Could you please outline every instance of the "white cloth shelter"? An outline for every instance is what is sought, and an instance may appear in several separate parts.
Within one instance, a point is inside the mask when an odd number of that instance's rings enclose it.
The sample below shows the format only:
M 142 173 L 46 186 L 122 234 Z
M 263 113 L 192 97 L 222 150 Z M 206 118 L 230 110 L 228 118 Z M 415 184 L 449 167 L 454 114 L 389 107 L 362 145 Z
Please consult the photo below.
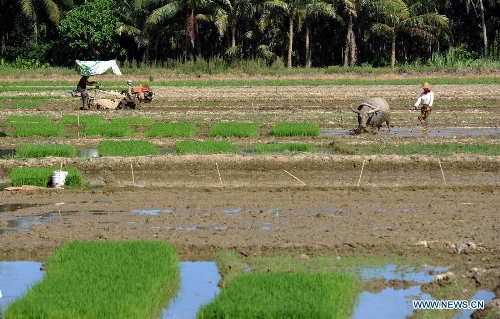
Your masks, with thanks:
M 76 69 L 81 75 L 90 76 L 98 74 L 104 74 L 107 70 L 111 68 L 114 74 L 118 75 L 122 75 L 122 74 L 115 60 L 103 61 L 84 61 L 76 60 Z

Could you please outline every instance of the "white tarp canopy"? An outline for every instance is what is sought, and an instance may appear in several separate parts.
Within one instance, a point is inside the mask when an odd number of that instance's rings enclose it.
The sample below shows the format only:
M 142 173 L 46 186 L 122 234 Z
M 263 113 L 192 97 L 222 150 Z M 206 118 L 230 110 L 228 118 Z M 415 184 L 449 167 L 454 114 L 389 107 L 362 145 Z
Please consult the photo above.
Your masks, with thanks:
M 98 74 L 102 74 L 111 68 L 114 74 L 118 75 L 122 75 L 121 71 L 116 63 L 116 60 L 102 61 L 85 61 L 75 60 L 76 64 L 75 67 L 79 74 L 89 76 Z

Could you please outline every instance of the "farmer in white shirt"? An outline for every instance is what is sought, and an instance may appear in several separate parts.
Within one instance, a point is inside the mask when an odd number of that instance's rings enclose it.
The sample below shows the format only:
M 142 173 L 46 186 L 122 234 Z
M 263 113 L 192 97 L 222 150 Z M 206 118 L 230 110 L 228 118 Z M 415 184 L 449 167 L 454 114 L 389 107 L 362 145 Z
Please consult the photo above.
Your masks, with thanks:
M 427 125 L 426 121 L 432 110 L 433 103 L 434 99 L 434 92 L 431 91 L 430 86 L 428 82 L 423 83 L 423 91 L 419 96 L 413 107 L 414 110 L 417 110 L 420 105 L 421 114 L 418 118 L 423 126 Z

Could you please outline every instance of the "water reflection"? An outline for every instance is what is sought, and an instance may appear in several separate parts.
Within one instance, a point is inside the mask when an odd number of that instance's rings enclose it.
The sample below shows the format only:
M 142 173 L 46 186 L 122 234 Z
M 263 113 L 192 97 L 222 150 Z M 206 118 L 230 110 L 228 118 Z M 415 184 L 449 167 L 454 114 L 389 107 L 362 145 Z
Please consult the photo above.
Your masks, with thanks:
M 0 262 L 0 289 L 2 293 L 2 298 L 0 298 L 0 312 L 2 312 L 6 309 L 7 305 L 23 295 L 33 285 L 42 279 L 45 272 L 40 270 L 41 263 L 29 261 L 15 261 L 13 262 Z
M 181 262 L 181 287 L 176 297 L 170 303 L 168 307 L 164 309 L 161 319 L 171 319 L 175 318 L 182 319 L 187 319 L 196 318 L 196 312 L 202 305 L 210 302 L 219 292 L 218 284 L 220 277 L 215 262 Z

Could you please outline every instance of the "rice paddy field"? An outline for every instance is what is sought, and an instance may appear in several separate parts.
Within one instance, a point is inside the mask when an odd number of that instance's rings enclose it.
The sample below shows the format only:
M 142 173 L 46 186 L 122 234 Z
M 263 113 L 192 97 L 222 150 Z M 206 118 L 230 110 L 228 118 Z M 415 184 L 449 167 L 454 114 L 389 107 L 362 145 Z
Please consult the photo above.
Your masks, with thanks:
M 150 85 L 155 94 L 152 103 L 142 104 L 140 110 L 79 110 L 82 101 L 66 93 L 78 82 L 77 76 L 19 77 L 0 77 L 0 150 L 5 154 L 0 160 L 0 204 L 17 208 L 0 212 L 0 260 L 46 260 L 67 242 L 104 242 L 145 240 L 171 243 L 182 260 L 217 260 L 224 293 L 198 313 L 199 318 L 218 318 L 214 313 L 254 299 L 249 294 L 239 295 L 243 288 L 266 281 L 265 292 L 283 286 L 296 294 L 310 292 L 351 308 L 359 287 L 355 279 L 342 277 L 359 260 L 388 260 L 423 268 L 427 265 L 446 266 L 454 275 L 445 280 L 434 282 L 426 288 L 435 299 L 468 299 L 478 290 L 498 291 L 500 271 L 499 239 L 500 187 L 500 74 L 409 74 L 248 77 L 250 76 L 171 76 L 131 77 L 135 84 Z M 359 105 L 365 97 L 383 96 L 391 107 L 392 134 L 384 126 L 378 134 L 354 134 L 358 120 L 350 108 Z M 430 82 L 436 98 L 427 128 L 419 124 L 417 111 L 410 111 L 425 81 Z M 128 78 L 106 75 L 90 78 L 99 82 L 101 90 L 123 90 Z M 72 173 L 66 188 L 54 189 L 47 182 L 51 171 L 63 168 Z M 452 318 L 455 311 L 415 311 L 410 318 Z M 291 308 L 278 288 L 275 303 L 268 308 L 269 318 L 279 318 L 272 311 Z M 11 227 L 15 220 L 31 220 L 28 232 Z M 48 212 L 60 212 L 55 219 L 41 223 L 39 218 Z M 498 315 L 498 306 L 482 312 L 476 318 Z M 343 283 L 346 296 L 325 289 Z M 145 216 L 132 213 L 141 209 L 161 212 Z M 317 311 L 331 313 L 329 305 L 319 306 Z M 244 277 L 246 264 L 256 271 Z M 349 318 L 349 310 L 332 318 Z M 378 288 L 396 284 L 383 281 Z M 343 259 L 353 263 L 339 266 Z

